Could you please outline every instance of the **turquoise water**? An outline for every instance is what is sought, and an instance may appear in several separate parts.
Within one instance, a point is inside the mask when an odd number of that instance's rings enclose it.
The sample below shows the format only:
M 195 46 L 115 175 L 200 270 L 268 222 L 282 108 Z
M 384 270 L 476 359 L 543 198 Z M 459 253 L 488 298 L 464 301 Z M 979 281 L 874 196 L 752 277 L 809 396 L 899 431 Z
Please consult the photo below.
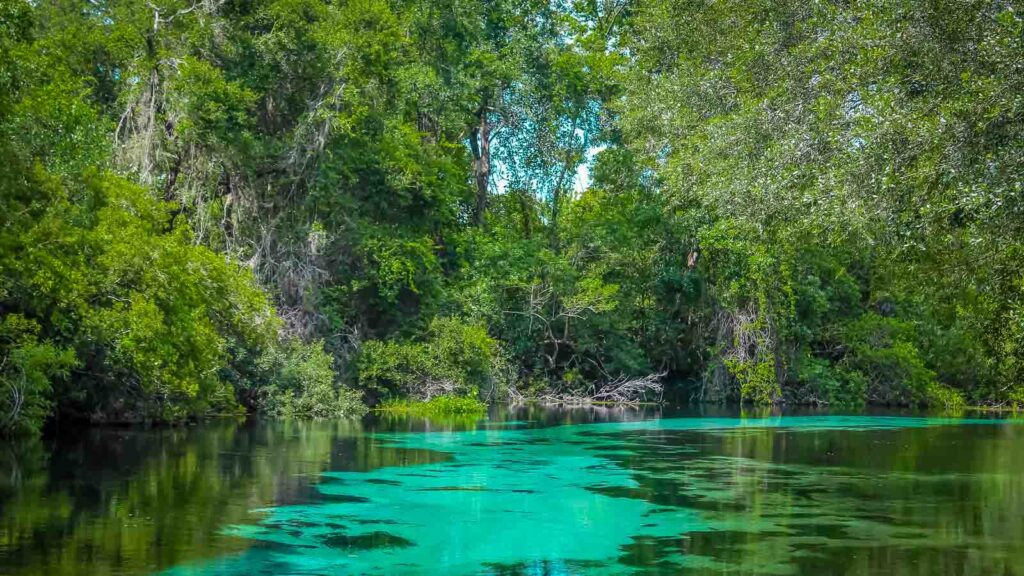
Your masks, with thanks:
M 21 482 L 1 483 L 0 573 L 222 575 L 297 574 L 962 574 L 1024 574 L 1024 426 L 1013 420 L 875 416 L 673 417 L 625 410 L 563 411 L 496 411 L 487 421 L 435 422 L 411 419 L 308 423 L 220 423 L 188 430 L 94 431 L 44 446 L 34 469 L 23 456 L 17 464 Z M 12 464 L 0 457 L 0 475 Z
M 704 454 L 699 435 L 725 436 L 739 445 L 769 430 L 795 434 L 882 438 L 889 432 L 912 428 L 992 426 L 992 420 L 839 416 L 763 418 L 681 418 L 522 429 L 517 423 L 469 431 L 378 434 L 375 438 L 382 446 L 444 453 L 445 461 L 413 466 L 388 466 L 365 472 L 328 471 L 319 478 L 320 501 L 265 509 L 260 523 L 225 526 L 225 532 L 259 544 L 243 554 L 171 569 L 167 574 L 410 574 L 430 572 L 456 575 L 485 573 L 614 574 L 648 571 L 728 572 L 731 568 L 763 574 L 788 574 L 800 570 L 793 556 L 828 558 L 820 549 L 888 546 L 933 547 L 937 536 L 928 526 L 908 525 L 883 502 L 860 500 L 856 493 L 877 485 L 962 484 L 955 473 L 884 472 L 879 477 L 843 467 L 765 461 L 734 453 Z M 750 550 L 757 562 L 724 558 L 713 552 L 688 549 L 688 534 L 712 541 L 716 532 L 728 544 L 739 534 L 759 535 L 769 550 Z M 746 502 L 754 480 L 765 489 L 756 502 Z M 644 562 L 631 553 L 649 547 L 652 561 Z M 895 508 L 916 504 L 901 498 L 888 503 Z M 990 569 L 1000 561 L 1000 553 L 992 554 Z M 938 501 L 921 501 L 916 506 L 938 506 Z M 1007 542 L 1007 553 L 1024 544 Z

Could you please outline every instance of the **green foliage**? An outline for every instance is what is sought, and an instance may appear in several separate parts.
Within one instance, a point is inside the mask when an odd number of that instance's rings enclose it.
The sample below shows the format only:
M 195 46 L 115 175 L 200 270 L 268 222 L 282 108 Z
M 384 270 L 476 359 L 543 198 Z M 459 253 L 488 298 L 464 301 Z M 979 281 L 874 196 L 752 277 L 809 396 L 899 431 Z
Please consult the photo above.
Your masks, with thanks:
M 1005 203 L 1019 196 L 1020 150 L 1020 75 L 1012 71 L 1022 49 L 1020 16 L 1009 6 L 967 1 L 952 11 L 945 3 L 889 2 L 825 3 L 728 1 L 709 6 L 645 0 L 636 4 L 624 44 L 634 62 L 623 80 L 625 97 L 612 103 L 629 148 L 659 175 L 662 192 L 696 224 L 693 233 L 704 250 L 701 267 L 715 314 L 709 325 L 712 355 L 735 356 L 730 326 L 753 305 L 766 323 L 784 400 L 849 404 L 858 402 L 957 404 L 964 395 L 980 403 L 1003 404 L 1018 386 L 1020 270 L 1009 262 L 1019 256 L 1021 218 Z M 740 387 L 759 381 L 757 366 L 736 365 Z
M 0 154 L 8 168 L 0 176 L 0 209 L 10 216 L 0 228 L 0 312 L 2 316 L 2 374 L 5 387 L 3 431 L 36 430 L 51 414 L 99 421 L 178 420 L 213 413 L 241 412 L 245 389 L 264 385 L 274 373 L 261 368 L 253 361 L 278 347 L 281 322 L 250 270 L 198 243 L 190 226 L 174 216 L 175 206 L 155 198 L 151 190 L 113 174 L 104 167 L 107 160 L 100 151 L 109 145 L 108 127 L 84 87 L 89 83 L 76 72 L 73 59 L 62 60 L 59 53 L 40 45 L 57 41 L 52 37 L 38 44 L 29 34 L 21 34 L 10 47 L 21 58 L 3 62 L 5 75 L 15 68 L 19 73 L 0 107 Z M 216 102 L 207 102 L 197 117 L 217 123 Z M 192 80 L 219 91 L 213 77 L 217 71 L 200 67 L 205 77 Z
M 250 111 L 255 104 L 256 95 L 239 83 L 225 79 L 222 71 L 207 62 L 190 58 L 178 64 L 178 73 L 174 78 L 170 89 L 180 94 L 180 102 L 174 103 L 182 111 L 176 127 L 184 137 L 208 144 L 220 141 L 233 141 L 238 143 L 244 140 L 245 132 L 250 128 L 251 120 Z
M 294 417 L 298 416 L 321 419 L 361 415 L 366 409 L 362 403 L 360 393 L 337 383 L 332 357 L 323 350 L 323 343 L 304 344 L 292 341 L 279 353 L 280 357 L 268 360 L 278 363 L 273 379 L 273 383 L 264 390 L 265 397 L 262 408 L 268 415 Z
M 843 362 L 844 367 L 861 374 L 867 382 L 866 394 L 869 401 L 886 404 L 931 404 L 937 402 L 944 404 L 963 404 L 963 399 L 954 391 L 943 388 L 937 383 L 934 372 L 928 368 L 914 343 L 914 328 L 911 324 L 873 314 L 867 314 L 845 327 L 843 341 L 848 353 Z
M 808 357 L 803 360 L 798 377 L 800 384 L 794 391 L 800 394 L 794 400 L 800 402 L 844 408 L 855 408 L 863 406 L 867 399 L 868 380 L 861 372 L 833 365 L 826 360 L 812 357 Z
M 166 231 L 167 210 L 137 187 L 106 174 L 85 175 L 74 189 L 38 172 L 25 189 L 46 190 L 46 203 L 22 202 L 12 195 L 23 211 L 36 216 L 19 229 L 7 228 L 3 241 L 18 258 L 3 258 L 2 264 L 9 286 L 3 302 L 6 309 L 19 311 L 42 327 L 41 334 L 74 352 L 82 369 L 73 382 L 56 388 L 62 409 L 83 415 L 98 411 L 110 418 L 147 418 L 174 419 L 205 412 L 237 409 L 234 394 L 224 388 L 221 371 L 231 368 L 242 349 L 257 350 L 275 345 L 278 322 L 270 305 L 249 274 L 205 248 L 191 245 L 186 229 Z
M 0 210 L 0 314 L 9 322 L 3 377 L 24 387 L 32 408 L 5 408 L 32 429 L 48 414 L 97 420 L 178 419 L 261 407 L 273 413 L 326 417 L 358 410 L 356 398 L 502 397 L 506 391 L 579 395 L 616 379 L 665 373 L 679 399 L 854 406 L 866 402 L 939 405 L 1021 403 L 1024 378 L 1024 223 L 1019 212 L 1022 175 L 1022 20 L 1010 5 L 972 0 L 953 10 L 941 2 L 814 3 L 764 0 L 693 3 L 645 0 L 629 3 L 449 0 L 261 0 L 191 5 L 175 0 L 161 3 L 0 3 Z
M 739 394 L 741 401 L 749 401 L 755 404 L 764 405 L 775 403 L 781 395 L 780 386 L 775 373 L 774 357 L 768 357 L 756 360 L 740 360 L 732 358 L 725 359 L 725 364 L 729 371 L 739 382 Z
M 425 401 L 417 401 L 405 399 L 393 399 L 385 401 L 375 407 L 375 411 L 394 413 L 405 413 L 414 415 L 429 416 L 463 415 L 480 416 L 486 413 L 486 404 L 474 397 L 468 396 L 440 395 Z
M 1011 393 L 1009 397 L 1009 402 L 1011 407 L 1016 410 L 1024 409 L 1024 391 L 1019 387 Z
M 0 321 L 0 385 L 3 391 L 0 397 L 0 434 L 37 432 L 52 407 L 51 380 L 58 377 L 66 377 L 70 368 L 76 363 L 72 352 L 38 340 L 39 325 L 19 314 L 9 314 Z
M 363 343 L 357 364 L 360 385 L 385 397 L 410 397 L 416 399 L 429 400 L 440 395 L 471 396 L 491 396 L 495 390 L 504 385 L 507 369 L 498 343 L 480 326 L 466 323 L 454 318 L 436 318 L 431 322 L 423 341 L 370 341 Z

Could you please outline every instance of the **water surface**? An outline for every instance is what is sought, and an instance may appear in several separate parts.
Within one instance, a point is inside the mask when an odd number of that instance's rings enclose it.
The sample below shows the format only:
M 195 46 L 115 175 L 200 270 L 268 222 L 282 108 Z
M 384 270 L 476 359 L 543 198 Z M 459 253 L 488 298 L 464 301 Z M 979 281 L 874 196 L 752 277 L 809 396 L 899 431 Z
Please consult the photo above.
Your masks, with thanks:
M 320 423 L 227 421 L 174 430 L 95 429 L 0 447 L 0 567 L 2 574 L 583 574 L 1024 574 L 1024 426 L 1013 420 L 864 415 L 815 415 L 665 414 L 620 410 L 496 410 L 484 421 L 435 422 L 405 418 Z

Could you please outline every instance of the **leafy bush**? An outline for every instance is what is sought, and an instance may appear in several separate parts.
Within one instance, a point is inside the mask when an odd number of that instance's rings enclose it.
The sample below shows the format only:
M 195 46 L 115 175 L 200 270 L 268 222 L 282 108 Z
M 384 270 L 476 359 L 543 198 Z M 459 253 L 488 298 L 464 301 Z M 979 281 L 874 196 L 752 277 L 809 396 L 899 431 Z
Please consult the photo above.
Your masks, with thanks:
M 490 337 L 482 326 L 467 324 L 453 318 L 436 318 L 431 323 L 423 341 L 370 341 L 363 344 L 358 361 L 358 378 L 361 385 L 386 397 L 405 396 L 426 401 L 441 395 L 474 396 L 482 392 L 487 393 L 505 383 L 507 370 L 498 343 Z
M 769 354 L 767 358 L 739 360 L 732 358 L 726 358 L 724 362 L 729 371 L 739 382 L 740 390 L 740 400 L 749 401 L 759 405 L 772 404 L 780 397 L 780 388 L 776 377 L 773 357 Z
M 251 373 L 250 360 L 276 345 L 280 320 L 250 271 L 193 242 L 188 227 L 172 226 L 168 205 L 153 199 L 146 190 L 113 175 L 93 171 L 69 177 L 56 177 L 37 166 L 33 169 L 15 170 L 23 176 L 17 179 L 0 178 L 0 210 L 16 216 L 0 232 L 0 263 L 4 284 L 0 286 L 0 307 L 23 318 L 41 345 L 12 344 L 26 363 L 32 350 L 34 366 L 48 365 L 53 368 L 24 371 L 48 378 L 62 413 L 94 420 L 176 420 L 216 412 L 241 411 L 229 374 Z M 53 378 L 73 365 L 80 365 L 73 381 Z
M 935 374 L 926 364 L 914 342 L 915 336 L 914 326 L 908 322 L 869 313 L 846 326 L 843 337 L 848 354 L 842 361 L 842 368 L 861 374 L 867 384 L 866 396 L 869 401 L 886 404 L 909 405 L 919 404 L 952 406 L 963 404 L 964 400 L 960 393 L 937 382 Z
M 37 432 L 48 414 L 52 403 L 50 379 L 59 376 L 66 376 L 68 369 L 76 363 L 73 352 L 38 340 L 39 325 L 19 314 L 12 314 L 0 319 L 0 401 L 0 434 L 28 432 Z
M 1009 399 L 1008 403 L 1013 409 L 1018 410 L 1024 408 L 1024 386 L 1017 388 L 1009 394 Z
M 823 359 L 808 357 L 802 361 L 799 372 L 799 386 L 796 391 L 797 395 L 792 399 L 795 403 L 828 405 L 835 407 L 859 407 L 864 404 L 867 387 L 867 380 L 861 373 L 833 365 Z
M 266 389 L 262 409 L 271 416 L 297 416 L 321 419 L 360 415 L 367 410 L 361 401 L 361 393 L 338 384 L 332 365 L 332 357 L 324 351 L 322 341 L 309 344 L 291 341 L 278 356 L 271 361 L 278 364 L 274 383 Z
M 966 404 L 965 398 L 961 392 L 938 382 L 932 382 L 926 387 L 923 399 L 923 403 L 932 407 L 942 407 L 948 409 L 954 409 L 963 408 Z

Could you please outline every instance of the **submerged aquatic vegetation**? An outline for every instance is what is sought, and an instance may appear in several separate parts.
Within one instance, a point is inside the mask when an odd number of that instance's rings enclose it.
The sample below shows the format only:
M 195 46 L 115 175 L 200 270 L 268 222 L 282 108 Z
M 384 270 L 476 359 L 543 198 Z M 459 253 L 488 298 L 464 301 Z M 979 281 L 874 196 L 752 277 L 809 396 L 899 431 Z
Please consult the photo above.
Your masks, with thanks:
M 278 572 L 330 572 L 408 574 L 438 572 L 454 575 L 488 573 L 531 574 L 540 569 L 559 574 L 620 574 L 686 570 L 700 575 L 736 571 L 752 574 L 816 573 L 814 568 L 849 561 L 853 574 L 867 573 L 872 558 L 897 558 L 901 573 L 942 574 L 957 568 L 959 546 L 969 546 L 988 567 L 1007 567 L 1018 550 L 1013 536 L 1024 534 L 1024 521 L 990 506 L 998 501 L 1018 511 L 1024 503 L 1001 491 L 1021 481 L 1004 470 L 997 477 L 975 476 L 943 462 L 942 452 L 963 433 L 992 439 L 992 430 L 1014 431 L 997 420 L 840 416 L 798 417 L 779 416 L 760 418 L 688 418 L 569 425 L 534 428 L 520 422 L 459 432 L 377 433 L 372 437 L 382 450 L 430 451 L 447 457 L 414 465 L 390 465 L 363 471 L 329 471 L 320 475 L 316 495 L 307 502 L 264 509 L 260 522 L 228 526 L 225 532 L 253 543 L 247 552 L 174 568 L 168 574 L 268 574 Z M 936 505 L 960 503 L 963 489 L 978 499 L 967 502 L 1004 533 L 936 512 Z M 862 451 L 912 439 L 923 462 L 901 460 L 902 449 L 884 448 L 884 460 Z M 976 493 L 995 481 L 996 491 Z M 932 550 L 930 559 L 913 551 Z M 961 528 L 947 531 L 947 522 Z

